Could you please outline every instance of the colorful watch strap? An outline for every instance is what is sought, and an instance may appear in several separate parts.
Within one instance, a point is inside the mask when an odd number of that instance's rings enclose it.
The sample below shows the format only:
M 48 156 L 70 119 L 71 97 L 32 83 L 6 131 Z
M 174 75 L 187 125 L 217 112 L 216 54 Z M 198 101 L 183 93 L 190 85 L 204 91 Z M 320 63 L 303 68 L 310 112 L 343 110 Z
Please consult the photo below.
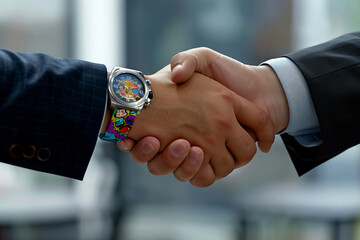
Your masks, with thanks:
M 114 110 L 110 121 L 107 129 L 105 133 L 99 135 L 100 139 L 114 142 L 117 141 L 121 141 L 126 138 L 130 131 L 134 123 L 137 112 L 133 110 L 117 108 L 114 108 Z

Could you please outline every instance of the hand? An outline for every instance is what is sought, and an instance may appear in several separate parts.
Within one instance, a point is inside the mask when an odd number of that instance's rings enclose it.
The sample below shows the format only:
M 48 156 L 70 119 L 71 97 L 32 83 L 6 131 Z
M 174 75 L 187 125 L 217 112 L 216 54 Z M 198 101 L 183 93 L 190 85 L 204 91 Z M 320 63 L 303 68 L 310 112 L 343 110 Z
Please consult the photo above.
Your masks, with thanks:
M 207 48 L 196 48 L 176 54 L 173 58 L 171 62 L 172 71 L 171 76 L 172 81 L 176 83 L 182 83 L 189 79 L 191 75 L 195 72 L 203 74 L 217 81 L 230 89 L 239 95 L 248 99 L 267 112 L 274 125 L 276 133 L 287 127 L 289 120 L 289 114 L 288 105 L 284 91 L 280 82 L 277 76 L 270 66 L 253 66 L 247 65 Z M 269 136 L 258 136 L 259 140 L 259 147 L 264 153 L 269 151 L 273 141 Z
M 147 136 L 138 141 L 136 145 L 134 140 L 129 137 L 123 140 L 117 142 L 117 147 L 122 151 L 130 151 L 130 156 L 135 162 L 142 163 L 153 161 L 153 162 L 158 163 L 153 166 L 154 174 L 161 175 L 173 172 L 175 178 L 180 181 L 185 182 L 193 178 L 202 164 L 204 155 L 202 149 L 196 146 L 190 146 L 190 143 L 184 139 L 178 139 L 167 146 L 163 152 L 159 154 L 160 146 L 160 141 L 156 138 L 152 136 Z M 107 108 L 101 129 L 101 133 L 105 132 L 111 117 L 111 112 L 109 108 Z
M 152 82 L 152 87 L 155 97 L 150 106 L 143 109 L 141 114 L 137 118 L 129 136 L 136 141 L 140 140 L 143 136 L 154 136 L 160 140 L 160 151 L 176 139 L 187 139 L 192 146 L 197 146 L 204 150 L 204 160 L 199 170 L 190 181 L 194 186 L 207 186 L 213 183 L 215 179 L 219 179 L 229 174 L 233 169 L 244 165 L 252 159 L 256 151 L 255 142 L 251 135 L 246 132 L 242 126 L 253 129 L 257 135 L 270 135 L 274 133 L 271 123 L 267 119 L 266 113 L 249 101 L 239 96 L 230 90 L 218 83 L 198 74 L 192 75 L 191 80 L 180 86 L 170 82 L 170 69 L 164 69 L 149 78 Z M 150 160 L 148 164 L 149 170 L 156 175 L 165 173 L 156 171 L 166 165 L 170 162 Z

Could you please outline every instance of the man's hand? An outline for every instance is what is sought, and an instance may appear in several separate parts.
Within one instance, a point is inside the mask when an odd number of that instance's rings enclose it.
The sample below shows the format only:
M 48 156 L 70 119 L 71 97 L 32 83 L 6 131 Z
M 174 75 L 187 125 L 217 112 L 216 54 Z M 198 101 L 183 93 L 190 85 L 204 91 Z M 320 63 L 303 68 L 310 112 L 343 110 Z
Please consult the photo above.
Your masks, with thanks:
M 117 147 L 122 151 L 129 151 L 131 157 L 135 162 L 142 163 L 153 161 L 159 163 L 160 167 L 152 166 L 156 169 L 157 175 L 161 175 L 171 173 L 173 173 L 176 179 L 182 182 L 188 181 L 194 177 L 202 164 L 204 155 L 202 149 L 196 146 L 190 146 L 190 143 L 184 139 L 177 139 L 166 147 L 162 153 L 159 153 L 160 147 L 160 141 L 155 137 L 151 136 L 147 136 L 136 142 L 129 137 L 121 141 L 117 141 Z M 105 132 L 111 117 L 111 112 L 109 108 L 107 108 L 101 130 L 101 134 Z
M 230 89 L 239 95 L 248 99 L 267 112 L 274 125 L 276 133 L 286 128 L 289 120 L 289 113 L 287 100 L 281 84 L 277 76 L 270 66 L 252 66 L 244 64 L 238 61 L 207 48 L 195 48 L 177 54 L 172 58 L 171 65 L 172 69 L 171 78 L 174 83 L 182 83 L 187 81 L 194 72 L 203 74 L 217 81 Z M 268 152 L 272 143 L 269 138 L 263 139 L 259 136 L 259 148 L 264 152 Z
M 190 181 L 193 185 L 202 187 L 210 185 L 216 180 L 226 176 L 235 168 L 245 165 L 252 159 L 256 151 L 255 140 L 244 128 L 252 129 L 257 136 L 274 136 L 273 127 L 265 112 L 249 101 L 239 96 L 219 83 L 199 74 L 194 74 L 185 84 L 177 85 L 170 81 L 170 68 L 166 68 L 148 78 L 152 81 L 152 88 L 155 97 L 149 107 L 143 109 L 141 114 L 137 116 L 135 123 L 129 137 L 137 141 L 146 136 L 153 136 L 160 140 L 160 153 L 154 158 L 147 161 L 150 172 L 157 175 L 175 172 L 175 177 L 183 174 L 176 173 L 179 168 L 179 162 L 168 158 L 173 147 L 179 145 L 179 141 L 184 144 L 182 152 L 185 159 L 184 164 L 190 161 L 192 152 L 186 157 L 191 145 L 200 148 L 195 148 L 197 157 L 202 158 L 200 147 L 204 152 L 203 161 L 199 169 Z M 142 154 L 133 154 L 134 160 L 143 162 L 145 158 L 135 157 Z M 143 140 L 134 147 L 133 151 L 143 147 Z M 180 139 L 187 139 L 190 145 L 186 144 Z M 155 142 L 155 152 L 157 147 Z M 148 151 L 151 152 L 152 146 Z

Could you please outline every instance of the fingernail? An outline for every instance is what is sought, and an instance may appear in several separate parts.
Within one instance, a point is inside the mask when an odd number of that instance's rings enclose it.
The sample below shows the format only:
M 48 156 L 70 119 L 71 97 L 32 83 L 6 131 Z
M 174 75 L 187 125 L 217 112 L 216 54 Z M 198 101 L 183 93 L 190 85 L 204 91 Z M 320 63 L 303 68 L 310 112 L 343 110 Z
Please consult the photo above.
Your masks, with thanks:
M 180 64 L 176 65 L 174 68 L 173 66 L 172 72 L 174 72 L 182 68 L 182 64 Z
M 149 155 L 150 154 L 155 150 L 152 144 L 149 143 L 145 141 L 141 144 L 141 152 L 145 154 L 145 155 Z
M 180 143 L 177 144 L 173 147 L 171 149 L 172 154 L 176 157 L 181 157 L 185 154 L 186 150 L 186 146 L 184 144 Z
M 119 147 L 121 151 L 128 151 L 128 148 L 124 142 L 125 141 L 120 141 L 119 144 L 120 146 Z
M 194 164 L 198 163 L 200 156 L 200 155 L 198 151 L 192 151 L 190 152 L 189 161 L 190 163 Z

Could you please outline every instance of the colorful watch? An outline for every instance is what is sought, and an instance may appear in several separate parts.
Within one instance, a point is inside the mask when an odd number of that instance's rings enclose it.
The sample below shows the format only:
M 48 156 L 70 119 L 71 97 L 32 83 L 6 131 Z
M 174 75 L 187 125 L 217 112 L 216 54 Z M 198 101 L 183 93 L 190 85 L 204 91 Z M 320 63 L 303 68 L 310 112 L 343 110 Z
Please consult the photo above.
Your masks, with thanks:
M 125 68 L 115 67 L 111 72 L 108 79 L 108 87 L 110 103 L 110 106 L 112 110 L 112 115 L 108 126 L 105 133 L 99 135 L 100 139 L 114 142 L 117 141 L 121 141 L 127 137 L 135 121 L 135 117 L 139 114 L 143 107 L 149 105 L 153 96 L 150 86 L 150 81 L 145 79 L 144 75 L 139 71 Z

